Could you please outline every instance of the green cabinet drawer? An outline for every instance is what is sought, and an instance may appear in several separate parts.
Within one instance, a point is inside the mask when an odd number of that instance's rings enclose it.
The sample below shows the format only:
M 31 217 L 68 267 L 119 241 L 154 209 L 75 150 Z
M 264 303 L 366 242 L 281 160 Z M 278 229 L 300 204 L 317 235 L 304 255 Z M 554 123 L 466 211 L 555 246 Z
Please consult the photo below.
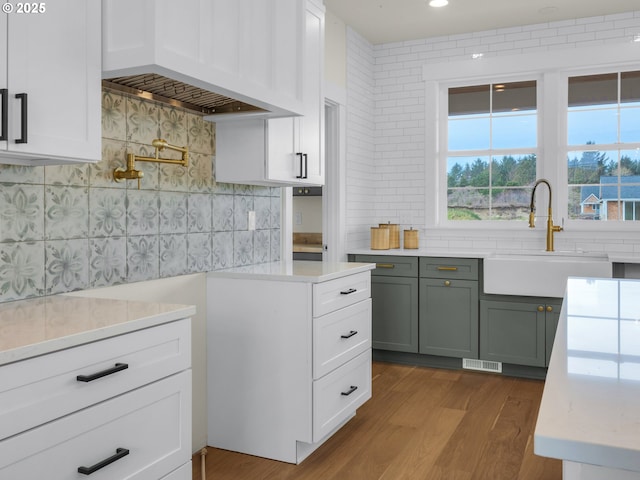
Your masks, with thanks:
M 410 256 L 365 255 L 358 254 L 354 256 L 354 262 L 371 263 L 375 263 L 376 267 L 372 272 L 372 276 L 382 275 L 385 276 L 418 277 L 418 258 Z
M 420 257 L 419 270 L 420 277 L 450 279 L 478 280 L 479 273 L 479 260 L 474 258 L 457 258 L 435 257 Z

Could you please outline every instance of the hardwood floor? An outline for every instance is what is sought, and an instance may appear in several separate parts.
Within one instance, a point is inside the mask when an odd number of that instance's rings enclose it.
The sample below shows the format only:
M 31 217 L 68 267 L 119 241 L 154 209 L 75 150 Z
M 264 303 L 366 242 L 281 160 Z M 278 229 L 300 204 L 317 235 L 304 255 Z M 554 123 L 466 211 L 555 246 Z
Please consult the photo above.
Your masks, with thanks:
M 251 480 L 308 480 L 313 479 L 332 480 L 425 480 L 548 480 L 561 479 L 561 461 L 535 456 L 533 452 L 533 434 L 544 382 L 475 372 L 444 370 L 373 362 L 373 397 L 358 410 L 357 415 L 299 466 L 208 447 L 206 459 L 206 480 L 246 479 Z M 201 480 L 200 455 L 195 455 L 193 465 L 193 480 Z

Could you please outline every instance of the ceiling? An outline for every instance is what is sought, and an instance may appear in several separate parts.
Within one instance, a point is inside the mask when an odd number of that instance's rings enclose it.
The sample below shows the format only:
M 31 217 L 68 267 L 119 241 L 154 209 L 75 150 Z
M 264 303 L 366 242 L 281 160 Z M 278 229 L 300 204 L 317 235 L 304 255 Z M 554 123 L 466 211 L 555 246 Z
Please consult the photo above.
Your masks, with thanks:
M 640 9 L 639 0 L 449 0 L 449 5 L 441 8 L 428 7 L 428 0 L 325 0 L 325 7 L 372 43 L 377 44 L 496 29 L 517 26 L 635 11 Z

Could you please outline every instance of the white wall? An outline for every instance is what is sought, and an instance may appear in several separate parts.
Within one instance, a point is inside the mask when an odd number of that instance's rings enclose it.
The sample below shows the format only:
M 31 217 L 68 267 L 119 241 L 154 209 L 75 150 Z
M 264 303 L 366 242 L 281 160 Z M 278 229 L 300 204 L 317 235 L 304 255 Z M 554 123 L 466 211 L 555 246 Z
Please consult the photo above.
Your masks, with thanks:
M 326 9 L 325 16 L 325 80 L 346 89 L 346 26 L 344 22 L 330 11 Z
M 293 229 L 293 233 L 323 233 L 322 216 L 322 196 L 293 196 L 293 220 L 294 218 Z M 302 223 L 296 223 L 299 218 Z
M 621 14 L 596 17 L 378 45 L 373 45 L 349 28 L 347 34 L 347 83 L 349 120 L 347 124 L 347 169 L 352 186 L 357 190 L 347 197 L 347 249 L 367 248 L 370 226 L 389 221 L 420 229 L 421 247 L 470 249 L 533 248 L 544 244 L 544 228 L 528 231 L 527 240 L 515 233 L 487 231 L 475 232 L 438 228 L 425 229 L 425 190 L 429 187 L 426 181 L 435 169 L 434 161 L 425 159 L 425 87 L 421 77 L 424 64 L 435 69 L 442 63 L 469 59 L 471 54 L 480 51 L 487 57 L 551 51 L 609 44 L 613 50 L 617 45 L 629 42 L 632 36 L 640 31 L 640 11 Z M 595 233 L 588 238 L 578 233 L 564 232 L 556 237 L 556 248 L 612 251 L 640 253 L 640 239 L 637 234 L 615 234 Z M 363 144 L 371 140 L 374 145 L 372 149 Z M 437 208 L 429 203 L 426 208 Z M 372 79 L 367 78 L 371 71 Z

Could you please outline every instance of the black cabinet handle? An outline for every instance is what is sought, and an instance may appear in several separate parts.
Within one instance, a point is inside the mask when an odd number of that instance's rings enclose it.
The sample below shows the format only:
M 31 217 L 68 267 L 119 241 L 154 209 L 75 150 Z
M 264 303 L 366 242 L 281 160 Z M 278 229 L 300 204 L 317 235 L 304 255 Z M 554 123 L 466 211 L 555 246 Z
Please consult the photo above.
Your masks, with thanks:
M 77 471 L 82 474 L 86 475 L 90 475 L 95 472 L 122 458 L 126 456 L 130 453 L 128 449 L 122 448 L 117 448 L 116 453 L 112 456 L 99 462 L 92 466 L 88 467 L 82 466 L 78 467 Z
M 27 143 L 28 137 L 28 118 L 27 97 L 27 93 L 20 93 L 15 95 L 15 98 L 21 100 L 21 137 L 15 140 L 15 143 L 18 144 Z
M 358 387 L 356 386 L 350 386 L 349 390 L 346 392 L 341 392 L 342 397 L 343 396 L 347 396 L 351 395 L 354 391 L 356 391 Z
M 303 175 L 303 154 L 302 152 L 298 152 L 297 151 L 296 156 L 299 156 L 300 164 L 300 174 L 295 177 L 299 179 L 305 178 Z
M 128 364 L 124 363 L 116 363 L 114 367 L 92 374 L 88 375 L 79 375 L 76 377 L 77 381 L 82 382 L 90 382 L 95 380 L 118 372 L 124 370 L 128 368 Z
M 308 177 L 308 156 L 305 152 L 303 155 L 304 159 L 304 177 L 302 178 L 307 179 Z
M 340 292 L 341 295 L 346 295 L 354 293 L 358 290 L 354 288 L 350 288 L 350 289 L 343 291 Z
M 2 109 L 0 113 L 0 120 L 1 124 L 0 131 L 0 141 L 6 141 L 8 137 L 8 89 L 4 88 L 0 90 L 0 96 L 2 103 Z
M 347 339 L 352 337 L 358 333 L 357 331 L 351 330 L 348 334 L 345 335 L 341 335 L 342 340 L 343 339 Z

